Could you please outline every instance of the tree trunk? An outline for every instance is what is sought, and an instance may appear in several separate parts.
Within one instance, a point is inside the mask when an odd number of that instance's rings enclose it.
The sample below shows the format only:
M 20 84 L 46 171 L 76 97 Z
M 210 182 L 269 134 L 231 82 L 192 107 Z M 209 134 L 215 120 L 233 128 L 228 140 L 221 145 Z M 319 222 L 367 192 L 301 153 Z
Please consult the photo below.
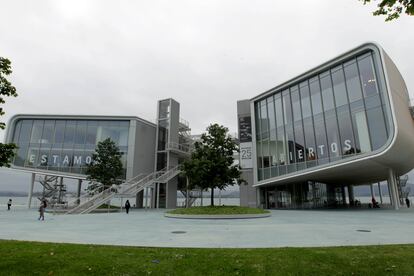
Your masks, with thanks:
M 214 188 L 211 188 L 211 206 L 214 206 Z

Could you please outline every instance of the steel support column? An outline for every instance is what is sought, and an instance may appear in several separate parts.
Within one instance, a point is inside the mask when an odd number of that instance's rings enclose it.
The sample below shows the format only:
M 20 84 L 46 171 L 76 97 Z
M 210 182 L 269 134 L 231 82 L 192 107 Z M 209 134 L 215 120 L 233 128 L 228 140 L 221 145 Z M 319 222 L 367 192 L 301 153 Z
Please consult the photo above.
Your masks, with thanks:
M 82 183 L 82 179 L 78 179 L 77 195 L 77 203 L 79 206 L 80 202 L 81 190 Z
M 31 204 L 33 192 L 35 180 L 35 175 L 37 174 L 33 173 L 32 173 L 30 186 L 29 190 L 28 199 L 28 208 L 31 208 Z
M 355 203 L 354 193 L 353 186 L 354 185 L 348 185 L 348 190 L 349 202 Z
M 397 197 L 397 192 L 396 185 L 397 179 L 394 170 L 390 169 L 389 168 L 388 177 L 388 184 L 390 192 L 390 197 L 391 203 L 394 209 L 397 210 L 399 209 L 399 201 Z
M 378 182 L 378 188 L 380 200 L 380 203 L 383 204 L 382 192 L 381 188 L 381 184 L 382 183 Z

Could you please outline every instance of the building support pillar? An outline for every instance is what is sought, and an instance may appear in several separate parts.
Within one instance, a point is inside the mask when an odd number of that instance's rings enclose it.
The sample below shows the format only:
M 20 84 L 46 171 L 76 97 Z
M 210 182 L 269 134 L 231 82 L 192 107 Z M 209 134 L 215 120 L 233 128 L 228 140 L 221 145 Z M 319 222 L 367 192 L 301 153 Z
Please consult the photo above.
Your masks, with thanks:
M 32 173 L 31 177 L 31 181 L 29 190 L 28 199 L 28 206 L 29 210 L 31 208 L 31 204 L 33 192 L 35 180 L 35 175 L 37 174 L 33 173 Z
M 148 207 L 148 189 L 150 188 L 146 187 L 145 188 L 145 209 L 149 208 Z
M 348 188 L 348 192 L 349 202 L 351 206 L 355 205 L 355 201 L 354 194 L 353 185 L 348 185 L 347 188 Z
M 158 209 L 159 207 L 160 190 L 160 183 L 156 183 L 156 207 L 154 208 Z
M 256 207 L 261 208 L 263 209 L 264 207 L 261 201 L 260 190 L 260 188 L 256 188 Z
M 150 187 L 151 200 L 150 204 L 150 208 L 156 208 L 156 200 L 155 187 L 151 186 L 153 187 Z M 154 186 L 156 185 L 155 183 Z
M 77 205 L 81 204 L 80 203 L 81 189 L 82 183 L 82 179 L 78 179 L 78 183 L 77 194 Z
M 399 201 L 397 195 L 397 191 L 396 186 L 397 178 L 393 169 L 389 169 L 388 174 L 388 185 L 390 193 L 390 200 L 392 205 L 395 210 L 398 210 L 399 208 Z
M 345 186 L 341 186 L 342 201 L 342 203 L 345 207 L 346 203 L 346 197 L 345 190 Z
M 381 188 L 381 184 L 382 183 L 378 182 L 378 188 L 380 200 L 380 203 L 383 204 L 382 192 Z
M 371 182 L 370 186 L 371 198 L 375 198 L 375 193 L 374 192 L 373 185 Z

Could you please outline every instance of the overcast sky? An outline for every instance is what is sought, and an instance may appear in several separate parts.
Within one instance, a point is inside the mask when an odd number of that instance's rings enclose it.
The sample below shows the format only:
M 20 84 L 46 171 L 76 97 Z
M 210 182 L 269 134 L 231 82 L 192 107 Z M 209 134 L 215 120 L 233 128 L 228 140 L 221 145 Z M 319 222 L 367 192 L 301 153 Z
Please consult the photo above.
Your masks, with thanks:
M 414 56 L 412 52 L 414 45 L 414 17 L 404 16 L 393 22 L 385 23 L 383 17 L 372 16 L 375 5 L 364 6 L 359 0 L 280 1 L 222 0 L 202 0 L 80 1 L 39 1 L 0 0 L 0 56 L 9 58 L 12 62 L 13 73 L 10 79 L 20 95 L 14 99 L 7 99 L 3 121 L 18 113 L 121 115 L 137 116 L 155 122 L 157 100 L 171 97 L 181 103 L 181 117 L 188 120 L 194 134 L 203 131 L 209 123 L 216 122 L 229 127 L 232 133 L 236 131 L 236 101 L 252 97 L 367 41 L 377 41 L 393 59 L 404 78 L 410 91 L 414 93 Z M 10 181 L 12 173 L 0 169 L 0 185 Z M 5 131 L 0 131 L 0 142 L 3 138 Z M 1 190 L 8 185 L 2 185 Z

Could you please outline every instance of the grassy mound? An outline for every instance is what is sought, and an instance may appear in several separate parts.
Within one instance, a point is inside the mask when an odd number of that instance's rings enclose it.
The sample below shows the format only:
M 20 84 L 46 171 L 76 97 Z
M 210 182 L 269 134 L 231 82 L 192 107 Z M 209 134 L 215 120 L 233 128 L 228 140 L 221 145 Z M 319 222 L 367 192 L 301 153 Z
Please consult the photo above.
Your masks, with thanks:
M 269 213 L 269 211 L 256 208 L 245 207 L 235 206 L 205 206 L 201 207 L 182 208 L 173 210 L 168 212 L 170 214 L 196 215 L 225 215 L 246 214 L 262 214 Z

